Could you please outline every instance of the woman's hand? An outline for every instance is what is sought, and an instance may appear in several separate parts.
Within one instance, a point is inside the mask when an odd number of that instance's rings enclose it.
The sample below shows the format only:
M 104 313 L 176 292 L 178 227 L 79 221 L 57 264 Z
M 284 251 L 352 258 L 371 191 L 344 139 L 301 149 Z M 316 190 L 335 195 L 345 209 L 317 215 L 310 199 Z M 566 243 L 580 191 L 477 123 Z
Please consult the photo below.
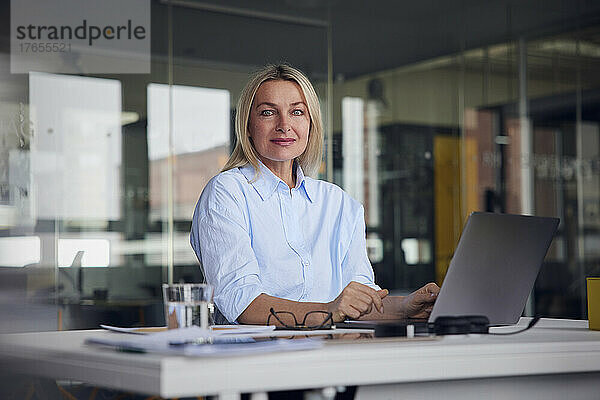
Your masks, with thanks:
M 335 300 L 327 304 L 328 311 L 332 313 L 334 322 L 342 322 L 348 317 L 353 319 L 357 319 L 362 316 L 371 312 L 373 305 L 379 312 L 383 313 L 383 304 L 382 299 L 388 295 L 388 290 L 385 289 L 377 291 L 365 285 L 354 281 L 349 283 Z
M 440 290 L 436 283 L 430 282 L 424 286 L 404 298 L 402 302 L 402 311 L 405 317 L 410 318 L 428 318 L 431 312 Z

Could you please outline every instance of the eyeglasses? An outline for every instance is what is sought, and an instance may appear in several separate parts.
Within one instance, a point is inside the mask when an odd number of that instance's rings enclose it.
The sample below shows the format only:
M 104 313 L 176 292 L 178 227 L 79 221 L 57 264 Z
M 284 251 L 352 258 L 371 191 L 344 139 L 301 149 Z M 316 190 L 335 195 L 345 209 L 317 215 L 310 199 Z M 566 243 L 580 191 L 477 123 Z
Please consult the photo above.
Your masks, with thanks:
M 276 311 L 272 308 L 270 308 L 270 314 L 267 320 L 267 325 L 270 325 L 271 317 L 273 317 L 282 325 L 283 329 L 294 330 L 304 330 L 335 329 L 331 312 L 319 311 L 311 311 L 306 313 L 301 323 L 298 322 L 294 313 L 286 311 Z M 307 325 L 307 320 L 311 316 L 321 322 L 316 324 Z M 281 319 L 290 319 L 290 315 L 294 322 L 293 326 L 285 322 Z

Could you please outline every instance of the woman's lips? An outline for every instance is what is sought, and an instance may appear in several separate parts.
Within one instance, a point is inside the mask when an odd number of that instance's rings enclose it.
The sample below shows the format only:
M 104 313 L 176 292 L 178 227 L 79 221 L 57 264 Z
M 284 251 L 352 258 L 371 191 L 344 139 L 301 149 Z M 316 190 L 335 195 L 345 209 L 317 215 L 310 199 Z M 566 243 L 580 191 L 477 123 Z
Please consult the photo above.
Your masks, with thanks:
M 287 146 L 292 145 L 295 141 L 295 139 L 291 138 L 278 138 L 276 139 L 272 139 L 271 142 L 281 146 Z

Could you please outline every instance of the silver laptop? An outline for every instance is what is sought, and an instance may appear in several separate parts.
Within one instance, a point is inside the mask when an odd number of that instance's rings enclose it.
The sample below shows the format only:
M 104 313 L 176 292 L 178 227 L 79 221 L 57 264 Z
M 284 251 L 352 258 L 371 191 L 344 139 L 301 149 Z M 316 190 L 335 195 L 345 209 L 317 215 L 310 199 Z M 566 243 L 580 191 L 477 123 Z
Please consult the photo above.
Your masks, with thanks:
M 491 325 L 504 325 L 517 323 L 524 309 L 527 299 L 559 223 L 559 218 L 553 218 L 476 212 L 471 214 L 463 231 L 428 322 L 433 322 L 438 316 L 484 315 L 488 317 Z

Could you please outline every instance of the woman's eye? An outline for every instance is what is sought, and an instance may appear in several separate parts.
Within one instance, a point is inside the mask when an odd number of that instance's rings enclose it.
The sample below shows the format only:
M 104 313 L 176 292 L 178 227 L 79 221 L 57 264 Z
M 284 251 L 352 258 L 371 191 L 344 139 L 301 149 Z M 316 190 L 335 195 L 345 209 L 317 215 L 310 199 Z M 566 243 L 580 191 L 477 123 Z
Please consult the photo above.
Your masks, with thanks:
M 292 114 L 297 116 L 304 115 L 304 111 L 300 109 L 297 109 L 292 111 Z
M 274 115 L 274 112 L 271 110 L 262 110 L 260 114 L 264 116 L 270 116 Z

